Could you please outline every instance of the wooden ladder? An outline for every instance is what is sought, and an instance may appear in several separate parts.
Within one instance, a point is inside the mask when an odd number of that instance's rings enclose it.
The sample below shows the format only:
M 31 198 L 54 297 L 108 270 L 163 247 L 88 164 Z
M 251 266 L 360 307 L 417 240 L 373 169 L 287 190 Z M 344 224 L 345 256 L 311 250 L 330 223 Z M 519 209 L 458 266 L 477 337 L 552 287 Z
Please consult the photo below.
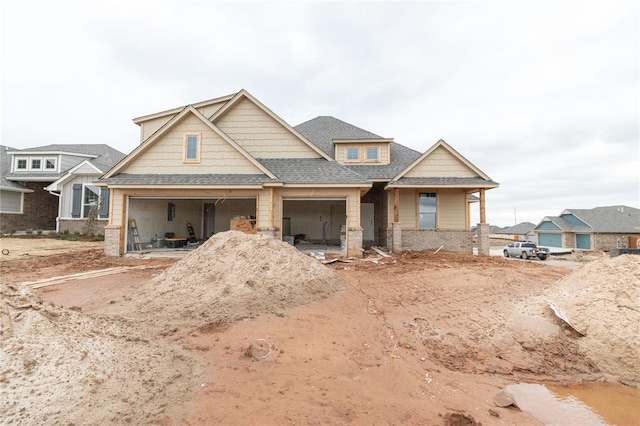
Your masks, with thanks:
M 129 219 L 128 224 L 129 222 L 129 243 L 133 250 L 141 250 L 141 243 L 139 234 L 135 219 Z

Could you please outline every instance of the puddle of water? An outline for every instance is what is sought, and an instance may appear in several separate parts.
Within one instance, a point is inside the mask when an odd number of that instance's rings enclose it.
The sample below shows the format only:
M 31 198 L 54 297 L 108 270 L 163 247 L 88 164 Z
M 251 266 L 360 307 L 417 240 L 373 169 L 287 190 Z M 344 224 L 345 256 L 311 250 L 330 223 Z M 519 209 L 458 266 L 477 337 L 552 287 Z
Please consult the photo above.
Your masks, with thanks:
M 556 395 L 561 398 L 574 397 L 578 399 L 588 406 L 597 413 L 609 423 L 616 425 L 640 425 L 640 389 L 621 385 L 611 384 L 591 384 L 587 385 L 552 386 L 547 384 L 547 388 Z
M 510 395 L 518 408 L 534 417 L 542 423 L 546 425 L 571 425 L 594 426 L 608 425 L 606 421 L 596 413 L 592 411 L 584 404 L 574 397 L 561 398 L 555 395 L 543 385 L 535 384 L 520 383 L 506 386 L 504 392 Z

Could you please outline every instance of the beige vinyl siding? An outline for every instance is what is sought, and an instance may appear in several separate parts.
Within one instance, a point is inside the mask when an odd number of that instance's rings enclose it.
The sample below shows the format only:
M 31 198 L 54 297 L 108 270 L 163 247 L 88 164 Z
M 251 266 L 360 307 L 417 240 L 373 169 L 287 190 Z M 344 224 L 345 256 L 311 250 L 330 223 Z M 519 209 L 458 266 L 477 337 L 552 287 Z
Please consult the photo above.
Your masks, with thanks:
M 346 143 L 341 143 L 335 145 L 335 158 L 337 162 L 345 164 L 359 164 L 384 165 L 389 164 L 390 152 L 390 143 L 366 143 L 362 144 Z M 379 148 L 379 161 L 366 161 L 366 148 L 373 148 L 375 147 Z M 358 148 L 360 152 L 360 161 L 347 161 L 346 157 L 347 149 L 349 148 Z
M 476 177 L 477 174 L 447 150 L 442 147 L 438 147 L 429 155 L 411 169 L 405 176 L 408 177 L 422 177 L 426 176 L 433 177 Z
M 60 193 L 60 198 L 59 200 L 61 208 L 60 213 L 60 217 L 66 219 L 72 219 L 71 213 L 73 198 L 73 184 L 91 184 L 99 178 L 100 174 L 96 174 L 92 176 L 77 176 L 68 182 L 65 183 Z M 95 169 L 91 171 L 95 173 Z
M 437 219 L 438 229 L 446 229 L 453 230 L 466 229 L 466 193 L 459 191 L 439 191 L 437 194 Z
M 141 143 L 148 139 L 152 135 L 164 125 L 174 117 L 174 115 L 165 116 L 151 119 L 140 124 L 141 130 L 141 137 L 140 141 Z
M 197 108 L 197 110 L 201 113 L 207 118 L 209 118 L 223 106 L 226 102 L 227 101 L 225 101 Z
M 6 191 L 0 190 L 0 213 L 22 213 L 22 206 L 23 194 L 22 192 Z
M 252 155 L 256 158 L 321 158 L 321 156 L 282 125 L 249 100 L 243 98 L 214 123 Z
M 403 227 L 404 228 L 413 228 L 417 227 L 417 192 L 413 189 L 408 189 L 404 190 L 400 189 L 399 206 L 399 220 Z M 390 223 L 393 223 L 393 191 L 389 191 L 391 196 L 390 203 Z
M 194 115 L 188 114 L 181 122 L 177 124 L 166 134 L 156 141 L 121 172 L 136 174 L 256 174 L 262 172 L 243 155 Z M 184 134 L 192 132 L 201 133 L 201 145 L 200 162 L 183 164 L 184 151 Z
M 400 189 L 399 219 L 404 229 L 416 229 L 419 227 L 418 220 L 418 198 L 420 193 L 435 192 L 437 201 L 437 208 L 436 217 L 438 229 L 461 230 L 467 228 L 466 218 L 467 210 L 466 193 L 462 191 L 446 191 L 430 189 Z M 393 223 L 393 214 L 394 198 L 393 191 L 387 191 L 387 220 L 389 225 Z

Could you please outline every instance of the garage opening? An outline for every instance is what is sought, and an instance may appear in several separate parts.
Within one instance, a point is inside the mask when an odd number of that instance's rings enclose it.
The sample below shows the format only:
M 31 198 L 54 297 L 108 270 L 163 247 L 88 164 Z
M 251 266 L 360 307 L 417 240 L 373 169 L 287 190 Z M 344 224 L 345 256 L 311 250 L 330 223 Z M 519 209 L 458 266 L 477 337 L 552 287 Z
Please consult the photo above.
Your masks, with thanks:
M 346 198 L 288 198 L 283 200 L 283 208 L 282 231 L 283 240 L 293 245 L 301 251 L 306 252 L 345 253 L 346 247 Z
M 128 202 L 128 216 L 127 220 L 126 251 L 177 249 L 194 249 L 212 235 L 232 229 L 237 229 L 249 233 L 255 233 L 256 215 L 256 198 L 173 198 L 129 197 Z

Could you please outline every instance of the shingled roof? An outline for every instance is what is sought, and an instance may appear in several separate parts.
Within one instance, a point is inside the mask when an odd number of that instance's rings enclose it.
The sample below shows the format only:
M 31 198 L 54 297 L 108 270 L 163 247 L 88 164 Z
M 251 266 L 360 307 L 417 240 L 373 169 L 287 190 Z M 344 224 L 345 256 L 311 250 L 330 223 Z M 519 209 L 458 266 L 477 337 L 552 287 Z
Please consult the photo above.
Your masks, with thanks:
M 297 131 L 331 157 L 335 159 L 334 140 L 370 140 L 374 139 L 387 140 L 373 133 L 330 116 L 320 116 L 294 127 Z M 419 152 L 395 142 L 390 142 L 390 148 L 391 164 L 385 165 L 355 165 L 345 164 L 346 167 L 367 179 L 384 181 L 392 179 L 420 156 Z

